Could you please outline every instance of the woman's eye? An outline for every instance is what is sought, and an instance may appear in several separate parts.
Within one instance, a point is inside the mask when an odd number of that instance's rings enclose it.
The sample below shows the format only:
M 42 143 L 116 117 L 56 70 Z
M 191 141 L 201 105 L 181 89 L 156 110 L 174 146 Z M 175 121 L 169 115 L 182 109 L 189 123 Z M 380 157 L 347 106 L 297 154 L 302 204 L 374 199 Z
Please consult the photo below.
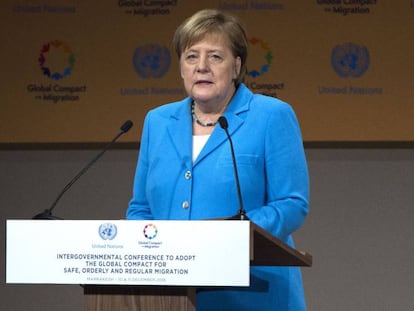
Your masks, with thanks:
M 222 61 L 220 60 L 222 59 L 220 55 L 216 54 L 213 54 L 209 56 L 210 60 L 214 62 Z
M 192 62 L 196 60 L 197 58 L 198 57 L 194 54 L 189 54 L 187 55 L 186 55 L 185 59 L 190 62 Z

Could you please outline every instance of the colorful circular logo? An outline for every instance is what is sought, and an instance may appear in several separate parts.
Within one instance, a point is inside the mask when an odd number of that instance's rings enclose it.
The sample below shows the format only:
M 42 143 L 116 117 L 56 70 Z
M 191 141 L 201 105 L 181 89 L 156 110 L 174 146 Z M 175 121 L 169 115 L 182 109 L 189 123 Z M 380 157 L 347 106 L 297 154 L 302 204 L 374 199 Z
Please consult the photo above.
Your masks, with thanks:
M 70 75 L 74 67 L 75 61 L 75 57 L 69 46 L 65 43 L 59 40 L 54 40 L 47 43 L 42 47 L 40 55 L 38 60 L 42 71 L 44 75 L 52 79 L 56 80 L 60 80 Z M 53 58 L 58 58 L 61 60 L 62 66 L 58 66 L 55 62 L 52 61 L 52 52 L 55 57 Z M 61 67 L 58 70 L 57 67 Z
M 135 70 L 139 76 L 145 79 L 150 78 L 154 78 L 158 79 L 165 75 L 169 69 L 171 61 L 171 57 L 168 48 L 153 44 L 148 45 L 136 48 L 136 49 L 133 55 L 133 63 Z
M 253 38 L 248 41 L 254 46 L 255 45 L 259 45 L 260 48 L 263 52 L 263 58 L 264 62 L 259 68 L 250 70 L 247 71 L 247 75 L 253 78 L 259 77 L 260 76 L 268 72 L 270 68 L 273 56 L 273 55 L 267 43 L 257 38 Z
M 350 77 L 357 78 L 362 76 L 367 70 L 370 62 L 370 58 L 368 50 L 365 46 L 361 46 L 353 43 L 346 43 L 339 45 L 335 46 L 332 50 L 331 57 L 331 62 L 332 66 L 337 74 L 342 77 Z
M 154 239 L 157 235 L 158 234 L 158 230 L 156 226 L 153 224 L 148 224 L 144 227 L 143 232 L 143 233 L 146 238 L 150 240 Z

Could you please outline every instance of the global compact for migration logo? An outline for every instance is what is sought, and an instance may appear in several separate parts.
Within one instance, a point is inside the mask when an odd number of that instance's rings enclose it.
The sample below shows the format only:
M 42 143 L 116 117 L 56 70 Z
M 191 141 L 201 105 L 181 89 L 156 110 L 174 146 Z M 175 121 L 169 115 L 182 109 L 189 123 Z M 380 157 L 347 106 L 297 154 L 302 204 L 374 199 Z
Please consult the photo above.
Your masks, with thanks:
M 372 13 L 372 8 L 378 5 L 379 1 L 375 0 L 317 0 L 315 4 L 322 7 L 324 12 L 334 14 L 345 16 L 356 15 L 368 14 Z
M 145 237 L 146 238 L 150 240 L 154 239 L 158 234 L 158 230 L 156 226 L 153 224 L 148 224 L 144 226 L 143 233 Z
M 260 51 L 264 54 L 261 58 L 263 62 L 258 68 L 255 68 L 247 71 L 247 75 L 251 77 L 256 78 L 265 74 L 270 71 L 269 70 L 272 62 L 273 56 L 273 54 L 269 47 L 268 43 L 265 42 L 258 38 L 253 37 L 248 41 L 250 42 L 252 46 L 258 46 Z
M 155 224 L 151 223 L 149 223 L 144 226 L 141 233 L 144 238 L 144 240 L 139 240 L 138 243 L 141 247 L 146 248 L 150 248 L 150 249 L 154 248 L 158 248 L 162 245 L 162 241 L 156 241 L 158 240 L 159 230 Z
M 60 80 L 70 75 L 71 74 L 75 64 L 75 56 L 71 49 L 69 45 L 59 40 L 54 40 L 44 44 L 40 52 L 39 58 L 38 60 L 42 71 L 44 75 L 54 80 Z M 63 65 L 60 70 L 57 68 L 56 59 L 61 58 Z M 55 58 L 55 64 L 49 64 L 52 57 Z
M 156 16 L 160 16 L 168 18 L 174 8 L 177 6 L 178 0 L 149 1 L 137 0 L 118 0 L 117 3 L 119 8 L 123 10 L 125 14 L 140 17 Z
M 41 45 L 40 54 L 38 54 L 37 61 L 40 67 L 41 72 L 43 76 L 48 78 L 48 81 L 54 81 L 49 83 L 38 82 L 27 84 L 27 92 L 34 94 L 34 99 L 40 101 L 58 103 L 72 103 L 80 100 L 80 94 L 86 92 L 86 85 L 62 85 L 61 81 L 65 80 L 72 75 L 75 66 L 76 58 L 72 49 L 68 44 L 61 40 L 52 40 Z
M 251 80 L 246 82 L 247 86 L 251 89 L 258 93 L 278 98 L 278 92 L 284 88 L 284 82 L 263 82 L 269 72 L 270 71 L 273 59 L 273 52 L 270 47 L 269 43 L 262 39 L 257 37 L 251 37 L 249 41 L 252 52 L 252 56 L 248 65 L 248 69 L 245 75 Z

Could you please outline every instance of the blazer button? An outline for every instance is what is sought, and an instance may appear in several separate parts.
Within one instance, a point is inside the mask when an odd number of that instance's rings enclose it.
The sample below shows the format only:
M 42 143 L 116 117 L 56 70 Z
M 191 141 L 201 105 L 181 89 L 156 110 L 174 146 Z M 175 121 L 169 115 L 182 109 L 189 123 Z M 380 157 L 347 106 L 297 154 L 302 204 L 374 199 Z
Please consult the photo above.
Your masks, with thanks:
M 188 209 L 189 207 L 189 202 L 188 201 L 184 201 L 182 204 L 182 208 L 184 209 Z
M 185 175 L 185 179 L 187 179 L 187 180 L 191 178 L 191 171 L 186 171 Z

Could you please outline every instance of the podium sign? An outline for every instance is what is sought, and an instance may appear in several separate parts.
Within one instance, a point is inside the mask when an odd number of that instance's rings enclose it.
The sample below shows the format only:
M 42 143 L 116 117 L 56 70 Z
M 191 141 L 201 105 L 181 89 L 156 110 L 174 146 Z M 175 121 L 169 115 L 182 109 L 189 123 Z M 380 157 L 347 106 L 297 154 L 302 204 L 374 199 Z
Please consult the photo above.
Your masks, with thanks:
M 7 220 L 6 261 L 6 283 L 69 284 L 96 284 L 188 286 L 249 286 L 249 241 L 250 227 L 248 221 L 143 221 L 121 220 L 112 221 L 86 220 Z

